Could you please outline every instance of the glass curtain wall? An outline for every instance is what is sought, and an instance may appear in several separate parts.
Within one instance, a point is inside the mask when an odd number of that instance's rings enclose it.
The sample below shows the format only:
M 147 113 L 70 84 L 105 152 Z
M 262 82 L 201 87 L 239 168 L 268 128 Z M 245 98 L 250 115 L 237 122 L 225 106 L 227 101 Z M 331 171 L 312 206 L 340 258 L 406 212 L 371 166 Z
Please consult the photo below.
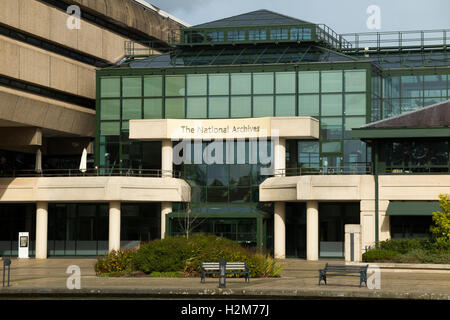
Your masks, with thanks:
M 445 74 L 413 75 L 409 74 L 407 75 L 397 75 L 387 76 L 383 78 L 383 107 L 382 118 L 389 118 L 407 112 L 412 111 L 449 99 L 449 91 L 448 80 L 449 76 Z
M 327 171 L 340 170 L 357 170 L 360 165 L 371 161 L 367 157 L 365 142 L 350 139 L 349 134 L 352 128 L 359 127 L 367 122 L 367 89 L 368 83 L 366 69 L 354 69 L 350 70 L 308 71 L 286 71 L 196 74 L 156 75 L 109 77 L 100 77 L 100 112 L 98 113 L 100 126 L 99 147 L 99 167 L 129 168 L 139 164 L 134 161 L 138 158 L 130 153 L 131 144 L 128 138 L 128 120 L 133 119 L 154 119 L 168 118 L 215 119 L 279 116 L 311 116 L 320 120 L 320 142 L 313 149 L 314 153 L 319 153 L 319 163 L 316 158 L 304 165 L 323 166 Z

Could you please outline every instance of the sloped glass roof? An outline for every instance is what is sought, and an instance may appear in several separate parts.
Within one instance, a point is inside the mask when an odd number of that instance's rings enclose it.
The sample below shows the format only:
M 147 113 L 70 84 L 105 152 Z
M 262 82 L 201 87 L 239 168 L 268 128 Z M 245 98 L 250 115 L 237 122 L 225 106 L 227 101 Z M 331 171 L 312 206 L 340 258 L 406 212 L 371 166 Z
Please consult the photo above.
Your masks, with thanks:
M 155 56 L 151 56 L 144 59 L 127 61 L 113 68 L 165 68 L 191 66 L 212 65 L 232 65 L 265 64 L 290 63 L 315 62 L 352 62 L 361 60 L 318 46 L 266 46 L 265 45 L 248 47 L 230 46 L 207 48 L 195 48 L 180 50 L 175 50 L 171 53 Z
M 230 27 L 253 26 L 259 25 L 260 26 L 286 25 L 299 24 L 307 24 L 311 22 L 309 22 L 287 16 L 267 10 L 263 9 L 238 15 L 214 21 L 193 26 L 195 28 L 213 28 Z

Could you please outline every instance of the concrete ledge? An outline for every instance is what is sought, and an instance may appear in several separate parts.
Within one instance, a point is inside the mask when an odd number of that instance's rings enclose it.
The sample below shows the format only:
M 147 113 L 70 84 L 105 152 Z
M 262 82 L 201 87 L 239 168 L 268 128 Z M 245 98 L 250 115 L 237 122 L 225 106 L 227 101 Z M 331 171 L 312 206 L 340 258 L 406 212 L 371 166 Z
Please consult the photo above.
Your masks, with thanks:
M 432 272 L 437 272 L 441 271 L 444 272 L 450 272 L 450 264 L 419 264 L 397 263 L 374 263 L 352 262 L 346 262 L 346 265 L 364 265 L 369 264 L 369 268 L 374 267 L 378 267 L 384 271 L 405 272 L 419 272 L 423 271 Z
M 254 299 L 287 299 L 291 298 L 308 299 L 373 299 L 418 300 L 450 300 L 450 294 L 441 293 L 397 292 L 390 292 L 375 290 L 368 291 L 312 290 L 250 289 L 230 289 L 192 288 L 188 289 L 182 288 L 158 288 L 154 287 L 140 288 L 123 288 L 119 287 L 113 288 L 90 288 L 75 290 L 52 288 L 13 288 L 0 288 L 0 297 L 5 298 L 47 298 L 68 299 L 76 297 L 80 297 L 92 299 L 117 298 L 125 299 L 140 298 L 180 298 L 185 299 L 189 298 L 214 299 L 235 299 L 239 298 Z

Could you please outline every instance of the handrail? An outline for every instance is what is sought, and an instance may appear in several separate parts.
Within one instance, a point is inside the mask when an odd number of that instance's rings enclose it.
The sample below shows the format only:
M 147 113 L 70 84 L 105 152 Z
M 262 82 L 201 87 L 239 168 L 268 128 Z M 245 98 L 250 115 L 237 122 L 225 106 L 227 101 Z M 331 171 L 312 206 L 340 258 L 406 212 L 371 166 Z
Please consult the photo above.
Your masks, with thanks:
M 288 176 L 311 175 L 355 175 L 372 174 L 373 172 L 371 164 L 367 163 L 368 164 L 360 165 L 339 166 L 331 167 L 327 166 L 313 167 L 304 167 L 294 168 L 276 169 L 274 172 L 274 176 Z
M 149 169 L 131 168 L 90 168 L 82 172 L 80 169 L 45 169 L 38 172 L 35 170 L 17 170 L 2 172 L 0 169 L 0 177 L 72 177 L 87 176 L 91 177 L 96 176 L 122 176 L 145 177 L 166 177 L 181 178 L 181 172 L 172 170 Z
M 374 49 L 378 50 L 386 48 L 397 48 L 401 50 L 402 48 L 417 47 L 425 48 L 426 47 L 434 47 L 438 46 L 446 48 L 450 43 L 450 29 L 439 29 L 435 30 L 425 30 L 403 31 L 370 32 L 362 33 L 354 33 L 342 34 L 340 35 L 353 45 L 349 48 L 357 51 L 363 49 Z

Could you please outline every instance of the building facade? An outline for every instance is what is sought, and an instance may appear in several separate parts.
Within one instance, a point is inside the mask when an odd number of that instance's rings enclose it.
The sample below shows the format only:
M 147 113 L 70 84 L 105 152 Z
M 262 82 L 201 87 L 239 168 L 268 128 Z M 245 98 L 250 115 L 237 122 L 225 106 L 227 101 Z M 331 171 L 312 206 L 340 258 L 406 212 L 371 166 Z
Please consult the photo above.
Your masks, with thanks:
M 263 10 L 185 28 L 172 28 L 167 32 L 168 50 L 143 54 L 143 48 L 130 44 L 126 59 L 96 71 L 94 171 L 87 176 L 72 178 L 47 178 L 33 187 L 33 194 L 64 194 L 65 204 L 49 198 L 42 207 L 29 207 L 30 216 L 41 210 L 57 212 L 47 224 L 60 226 L 48 240 L 54 242 L 50 255 L 96 254 L 161 237 L 197 232 L 212 233 L 239 241 L 242 245 L 270 252 L 276 257 L 296 257 L 314 260 L 324 257 L 344 257 L 344 225 L 360 223 L 362 231 L 362 249 L 384 239 L 425 235 L 440 194 L 450 191 L 448 131 L 449 122 L 422 125 L 412 121 L 385 136 L 381 134 L 390 119 L 434 108 L 448 116 L 449 82 L 448 30 L 419 32 L 419 37 L 408 38 L 401 32 L 388 34 L 386 38 L 399 40 L 384 40 L 383 34 L 339 35 L 328 27 Z M 418 139 L 422 152 L 411 142 L 397 141 L 397 132 L 417 132 L 404 138 Z M 414 160 L 398 160 L 400 149 Z M 411 207 L 423 210 L 409 214 Z M 60 180 L 66 190 L 54 184 Z M 439 132 L 440 136 L 430 136 L 430 132 Z
M 79 169 L 82 152 L 86 150 L 86 169 L 83 174 L 90 174 L 94 166 L 93 155 L 96 126 L 96 73 L 98 69 L 114 65 L 125 57 L 124 44 L 133 41 L 134 48 L 139 48 L 148 54 L 167 51 L 169 46 L 167 30 L 185 27 L 184 23 L 142 1 L 120 0 L 97 1 L 5 0 L 1 2 L 0 19 L 0 241 L 0 255 L 17 255 L 18 232 L 25 231 L 30 233 L 31 254 L 41 258 L 51 255 L 84 255 L 101 254 L 108 250 L 109 226 L 109 209 L 114 210 L 122 200 L 137 200 L 120 192 L 122 183 L 116 179 L 72 177 L 83 173 Z M 158 182 L 144 181 L 142 188 L 158 188 Z M 127 224 L 133 229 L 132 217 Z

